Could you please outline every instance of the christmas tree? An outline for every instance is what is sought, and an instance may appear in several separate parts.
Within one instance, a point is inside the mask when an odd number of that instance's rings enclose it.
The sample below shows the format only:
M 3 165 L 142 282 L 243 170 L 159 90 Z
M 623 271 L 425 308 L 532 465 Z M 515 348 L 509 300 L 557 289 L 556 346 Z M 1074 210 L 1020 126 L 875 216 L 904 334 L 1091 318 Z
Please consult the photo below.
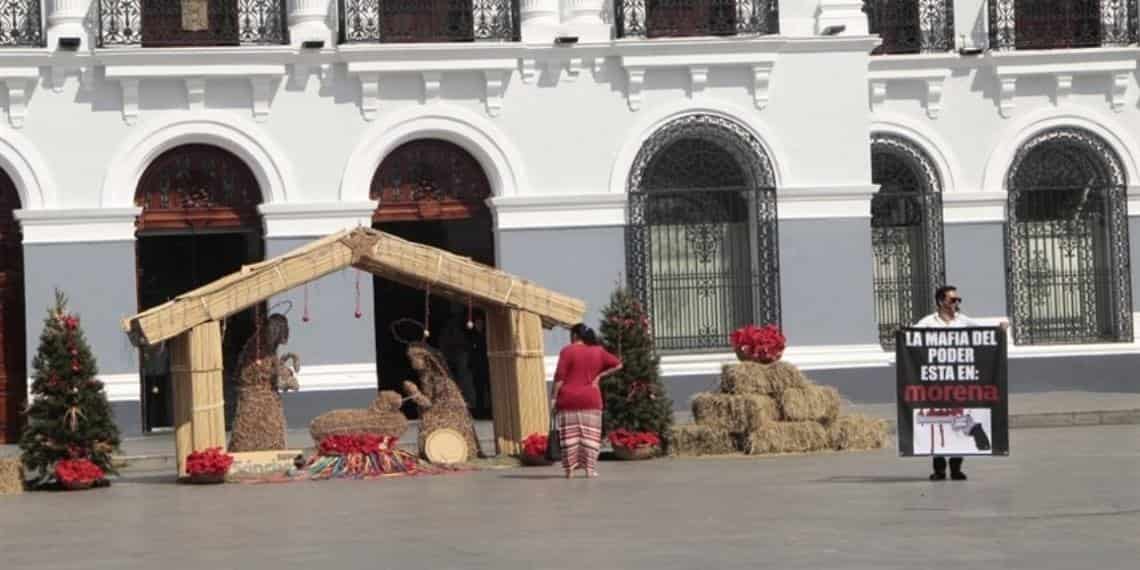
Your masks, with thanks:
M 56 483 L 56 464 L 63 460 L 88 460 L 106 473 L 115 473 L 112 463 L 112 455 L 118 448 L 120 440 L 103 384 L 95 378 L 97 371 L 95 361 L 80 326 L 78 317 L 68 312 L 64 295 L 56 290 L 56 304 L 48 312 L 37 353 L 33 360 L 32 403 L 27 412 L 27 424 L 20 443 L 23 461 L 28 473 L 35 475 L 35 486 L 45 486 Z
M 650 432 L 658 434 L 664 441 L 673 420 L 672 405 L 659 378 L 659 363 L 650 329 L 648 317 L 641 303 L 627 289 L 619 288 L 611 296 L 610 302 L 604 310 L 600 327 L 604 348 L 621 358 L 623 369 L 603 379 L 601 385 L 604 401 L 603 429 L 607 434 L 623 428 L 632 432 Z

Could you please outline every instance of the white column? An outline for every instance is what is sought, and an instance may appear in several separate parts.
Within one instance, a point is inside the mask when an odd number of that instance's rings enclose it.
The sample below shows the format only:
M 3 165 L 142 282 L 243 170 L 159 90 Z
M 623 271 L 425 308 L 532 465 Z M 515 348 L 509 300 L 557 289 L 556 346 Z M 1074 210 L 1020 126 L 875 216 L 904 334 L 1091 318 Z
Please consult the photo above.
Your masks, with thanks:
M 820 34 L 827 28 L 833 26 L 845 26 L 845 30 L 836 35 L 850 35 L 863 36 L 868 35 L 868 25 L 867 16 L 862 10 L 863 1 L 859 0 L 820 0 L 818 13 L 816 21 L 816 33 Z
M 582 42 L 607 41 L 611 38 L 611 26 L 607 24 L 604 12 L 607 8 L 612 9 L 612 4 L 606 0 L 562 0 L 562 7 L 563 35 L 578 36 Z
M 520 0 L 520 20 L 522 41 L 526 43 L 544 44 L 553 42 L 554 37 L 558 34 L 559 18 L 559 0 Z
M 80 38 L 80 45 L 78 51 L 90 51 L 91 39 L 84 27 L 84 20 L 94 0 L 51 0 L 50 7 L 47 18 L 47 46 L 49 50 L 57 50 L 59 37 L 75 37 Z
M 300 46 L 303 41 L 323 41 L 326 48 L 334 47 L 335 41 L 332 28 L 328 25 L 330 16 L 333 12 L 334 0 L 290 0 L 288 20 L 291 46 Z

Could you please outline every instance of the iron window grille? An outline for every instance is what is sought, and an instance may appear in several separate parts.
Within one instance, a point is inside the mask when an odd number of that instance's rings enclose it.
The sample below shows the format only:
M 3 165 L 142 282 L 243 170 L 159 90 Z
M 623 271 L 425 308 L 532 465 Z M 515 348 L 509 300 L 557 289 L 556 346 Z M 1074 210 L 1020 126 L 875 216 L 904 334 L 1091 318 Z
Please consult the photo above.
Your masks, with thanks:
M 617 38 L 644 38 L 667 37 L 756 35 L 779 33 L 778 0 L 614 0 L 614 10 Z
M 1135 44 L 1138 38 L 1138 0 L 988 0 L 989 45 L 991 49 L 1004 50 L 1077 48 L 1106 46 L 1124 46 Z
M 45 45 L 41 17 L 41 4 L 39 0 L 0 0 L 0 47 L 41 47 Z
M 881 43 L 871 54 L 909 54 L 947 52 L 954 49 L 954 0 L 863 0 L 863 10 L 868 17 L 869 33 L 880 35 Z
M 895 333 L 899 328 L 908 326 L 934 309 L 933 291 L 945 282 L 943 225 L 940 177 L 926 154 L 909 142 L 893 135 L 874 134 L 871 141 L 872 182 L 881 186 L 871 201 L 874 294 L 880 344 L 887 349 L 893 348 Z
M 520 41 L 519 0 L 343 0 L 338 3 L 339 21 L 339 42 L 344 43 L 466 42 L 473 41 Z
M 643 146 L 631 172 L 627 232 L 627 268 L 631 288 L 649 312 L 655 343 L 663 351 L 721 350 L 729 346 L 729 333 L 748 323 L 780 324 L 780 307 L 776 199 L 769 161 L 758 141 L 736 124 L 718 117 L 694 114 L 674 121 L 656 133 Z
M 1084 130 L 1067 128 L 1048 131 L 1032 139 L 1016 154 L 1007 178 L 1008 198 L 1008 220 L 1006 226 L 1008 292 L 1017 344 L 1132 342 L 1133 335 L 1126 182 L 1120 160 L 1110 148 L 1096 136 Z
M 207 12 L 208 25 L 203 30 L 184 30 L 181 3 L 175 0 L 98 0 L 98 23 L 97 46 L 101 48 L 140 45 L 144 47 L 267 45 L 288 43 L 287 13 L 286 0 L 208 0 Z

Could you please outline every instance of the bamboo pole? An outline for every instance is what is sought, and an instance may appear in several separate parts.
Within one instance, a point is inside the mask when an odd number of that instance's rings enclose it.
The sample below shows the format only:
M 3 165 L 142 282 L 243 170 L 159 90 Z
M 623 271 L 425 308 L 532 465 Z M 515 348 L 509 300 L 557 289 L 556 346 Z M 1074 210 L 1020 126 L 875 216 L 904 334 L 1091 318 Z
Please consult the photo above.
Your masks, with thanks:
M 500 308 L 488 312 L 488 355 L 491 366 L 492 409 L 497 451 L 501 454 L 513 455 L 519 453 L 521 440 L 533 433 L 546 433 L 548 429 L 549 409 L 543 362 L 542 333 L 541 319 L 536 315 L 522 311 Z
M 516 365 L 518 369 L 515 386 L 519 431 L 519 441 L 531 433 L 544 433 L 548 430 L 549 407 L 544 370 L 543 329 L 540 318 L 535 314 L 518 311 L 511 311 L 515 313 L 516 331 Z
M 497 307 L 486 310 L 488 359 L 490 366 L 492 405 L 492 420 L 495 436 L 497 454 L 510 454 L 512 447 L 506 435 L 512 431 L 512 398 L 510 392 L 511 378 L 513 374 L 513 364 L 510 339 L 512 331 L 508 310 Z
M 191 420 L 195 452 L 215 446 L 225 448 L 224 418 L 224 398 L 222 389 L 223 365 L 220 327 L 218 321 L 211 321 L 196 326 L 187 333 L 189 338 L 190 376 L 190 390 L 193 403 Z
M 170 343 L 173 408 L 174 412 L 175 452 L 179 478 L 186 475 L 186 458 L 193 448 L 193 431 L 192 427 L 193 405 L 190 389 L 189 334 L 182 334 L 172 339 Z

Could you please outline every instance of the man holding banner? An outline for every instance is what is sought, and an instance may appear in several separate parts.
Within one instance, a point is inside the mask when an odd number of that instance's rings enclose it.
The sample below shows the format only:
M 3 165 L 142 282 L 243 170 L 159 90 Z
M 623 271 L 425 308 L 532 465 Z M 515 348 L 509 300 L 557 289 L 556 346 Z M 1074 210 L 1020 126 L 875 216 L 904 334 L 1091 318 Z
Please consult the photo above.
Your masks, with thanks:
M 945 480 L 948 455 L 951 480 L 967 480 L 962 468 L 964 455 L 1008 455 L 1008 434 L 1005 337 L 1008 322 L 1002 322 L 1000 328 L 984 327 L 959 312 L 962 300 L 954 286 L 942 286 L 934 293 L 938 311 L 918 321 L 912 328 L 899 331 L 896 340 L 898 383 L 898 422 L 899 452 L 901 456 L 933 455 L 933 470 L 930 480 Z

